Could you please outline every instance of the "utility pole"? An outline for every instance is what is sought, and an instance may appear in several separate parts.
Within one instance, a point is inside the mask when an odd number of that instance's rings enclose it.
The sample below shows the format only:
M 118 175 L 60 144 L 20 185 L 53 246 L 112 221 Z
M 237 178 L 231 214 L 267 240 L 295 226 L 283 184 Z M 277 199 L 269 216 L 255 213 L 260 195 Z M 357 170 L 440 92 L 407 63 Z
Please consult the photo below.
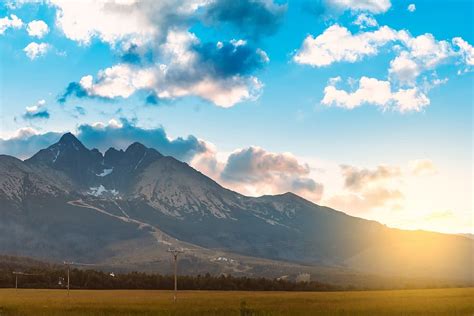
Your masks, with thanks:
M 81 263 L 69 261 L 64 261 L 63 264 L 66 265 L 67 269 L 67 294 L 69 297 L 70 289 L 70 269 L 71 265 L 76 266 L 96 266 L 96 264 L 85 263 Z
M 18 275 L 22 272 L 18 272 L 14 271 L 13 273 L 15 276 L 15 288 L 17 291 L 18 287 Z
M 75 263 L 72 262 L 64 261 L 64 265 L 66 265 L 67 269 L 67 295 L 69 298 L 70 290 L 70 266 Z
M 169 248 L 168 251 L 169 252 L 172 254 L 174 261 L 174 302 L 176 302 L 177 298 L 177 267 L 178 255 L 185 252 L 182 250 Z

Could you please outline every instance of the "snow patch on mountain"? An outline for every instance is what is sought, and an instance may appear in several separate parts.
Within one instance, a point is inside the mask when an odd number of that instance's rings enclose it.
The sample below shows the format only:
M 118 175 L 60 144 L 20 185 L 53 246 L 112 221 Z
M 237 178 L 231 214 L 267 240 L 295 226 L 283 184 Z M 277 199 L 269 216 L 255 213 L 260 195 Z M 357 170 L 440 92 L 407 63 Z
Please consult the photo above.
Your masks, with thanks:
M 97 186 L 99 187 L 90 187 L 88 192 L 86 193 L 88 194 L 97 197 L 105 195 L 117 196 L 119 193 L 116 189 L 108 190 L 102 185 Z
M 57 151 L 54 158 L 53 158 L 52 162 L 55 163 L 60 154 L 60 149 L 57 149 Z
M 103 177 L 104 177 L 112 173 L 113 172 L 113 168 L 109 168 L 111 169 L 105 169 L 101 172 L 103 173 L 97 174 L 96 175 L 96 176 Z

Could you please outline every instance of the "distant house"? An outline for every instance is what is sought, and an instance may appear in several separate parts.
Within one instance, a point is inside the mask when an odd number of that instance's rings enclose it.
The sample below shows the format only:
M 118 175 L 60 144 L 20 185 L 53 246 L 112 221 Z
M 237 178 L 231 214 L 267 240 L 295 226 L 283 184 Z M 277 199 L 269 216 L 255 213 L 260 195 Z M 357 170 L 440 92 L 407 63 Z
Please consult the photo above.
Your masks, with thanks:
M 298 274 L 296 278 L 296 282 L 310 282 L 310 274 L 308 273 L 301 273 L 299 274 Z
M 288 275 L 284 275 L 282 276 L 277 278 L 278 281 L 282 280 L 280 281 L 285 281 L 289 279 L 289 276 Z

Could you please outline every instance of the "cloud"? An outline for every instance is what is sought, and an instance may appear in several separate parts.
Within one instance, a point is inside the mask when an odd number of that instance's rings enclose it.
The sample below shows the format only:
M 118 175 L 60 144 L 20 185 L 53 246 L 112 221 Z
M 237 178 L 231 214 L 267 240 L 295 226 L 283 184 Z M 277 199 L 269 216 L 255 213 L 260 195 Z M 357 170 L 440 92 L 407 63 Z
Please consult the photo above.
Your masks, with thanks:
M 353 34 L 346 28 L 337 24 L 334 24 L 325 30 L 323 33 L 316 37 L 309 35 L 305 39 L 301 47 L 296 53 L 293 58 L 296 63 L 308 65 L 315 67 L 321 67 L 330 65 L 333 63 L 343 61 L 353 63 L 367 56 L 372 56 L 378 53 L 379 48 L 390 42 L 394 41 L 404 35 L 404 31 L 398 32 L 386 26 L 381 27 L 375 31 Z
M 100 71 L 95 79 L 90 75 L 82 77 L 79 83 L 71 83 L 59 98 L 59 102 L 65 102 L 69 96 L 84 97 L 96 97 L 111 99 L 118 97 L 127 98 L 140 89 L 146 91 L 150 97 L 146 101 L 151 104 L 159 99 L 168 100 L 188 96 L 196 96 L 222 107 L 229 107 L 243 101 L 257 98 L 263 86 L 259 80 L 251 74 L 265 65 L 269 59 L 265 52 L 248 44 L 241 40 L 232 40 L 226 43 L 219 42 L 202 44 L 193 34 L 183 31 L 174 31 L 169 33 L 166 41 L 159 48 L 162 59 L 167 62 L 143 67 L 127 64 L 119 64 Z
M 325 202 L 330 206 L 338 209 L 361 213 L 386 207 L 393 208 L 397 208 L 404 195 L 399 189 L 399 181 L 402 176 L 402 172 L 400 168 L 396 166 L 380 165 L 374 169 L 360 168 L 348 165 L 341 165 L 340 167 L 344 182 L 344 186 L 346 192 L 332 196 Z
M 27 26 L 27 31 L 30 36 L 34 37 L 41 38 L 46 35 L 49 31 L 48 25 L 43 21 L 41 20 L 36 20 L 29 22 Z
M 371 211 L 388 207 L 394 209 L 398 208 L 398 203 L 405 197 L 401 191 L 394 189 L 394 190 L 382 188 L 374 188 L 366 191 L 361 194 L 350 193 L 332 196 L 324 203 L 329 206 L 336 209 L 347 212 L 360 214 L 367 213 Z
M 87 146 L 91 148 L 97 148 L 104 151 L 110 147 L 114 147 L 118 149 L 124 149 L 133 142 L 137 141 L 148 147 L 154 148 L 163 154 L 171 156 L 183 161 L 189 161 L 197 154 L 207 151 L 207 146 L 205 142 L 198 139 L 194 136 L 190 135 L 185 138 L 181 137 L 170 139 L 162 127 L 150 129 L 146 129 L 136 126 L 133 122 L 123 119 L 120 121 L 111 120 L 108 124 L 100 123 L 79 125 L 77 132 L 77 136 Z
M 71 83 L 59 98 L 59 102 L 65 102 L 70 97 L 85 97 L 106 99 L 127 98 L 137 91 L 143 90 L 148 97 L 146 103 L 155 103 L 159 100 L 170 100 L 190 96 L 194 96 L 213 103 L 221 107 L 230 107 L 238 103 L 258 98 L 264 85 L 253 74 L 262 68 L 270 60 L 264 51 L 242 40 L 237 39 L 226 42 L 202 42 L 188 29 L 198 21 L 205 20 L 213 24 L 230 24 L 247 34 L 255 32 L 262 34 L 270 34 L 276 29 L 286 10 L 286 6 L 266 0 L 240 1 L 236 2 L 220 0 L 189 0 L 177 2 L 170 0 L 156 1 L 116 0 L 96 1 L 88 0 L 77 2 L 62 0 L 51 0 L 50 4 L 56 8 L 56 22 L 66 37 L 87 46 L 95 38 L 107 43 L 122 56 L 122 63 L 100 70 L 97 75 L 89 74 Z
M 453 46 L 448 42 L 443 40 L 437 41 L 432 34 L 427 33 L 416 37 L 409 36 L 401 39 L 404 47 L 390 63 L 389 74 L 403 84 L 415 85 L 417 77 L 424 72 L 433 70 L 442 65 L 459 58 L 462 53 L 454 51 Z
M 237 150 L 230 154 L 225 161 L 218 160 L 215 155 L 214 149 L 210 148 L 205 154 L 199 155 L 192 161 L 192 165 L 199 170 L 225 186 L 244 194 L 255 196 L 269 194 L 281 194 L 289 191 L 303 196 L 313 201 L 319 201 L 323 193 L 323 185 L 315 181 L 310 175 L 310 167 L 306 164 L 301 162 L 293 155 L 289 153 L 275 153 L 269 152 L 262 148 L 253 146 L 246 148 Z
M 147 129 L 136 126 L 133 121 L 123 120 L 111 120 L 106 123 L 101 122 L 80 125 L 74 133 L 88 148 L 97 148 L 103 152 L 112 147 L 119 149 L 125 149 L 132 143 L 137 141 L 148 147 L 154 148 L 163 154 L 172 156 L 180 160 L 190 163 L 193 167 L 207 175 L 226 187 L 248 195 L 256 196 L 268 194 L 279 194 L 287 192 L 293 192 L 315 202 L 319 201 L 323 193 L 323 185 L 315 181 L 310 174 L 311 170 L 307 164 L 299 161 L 297 157 L 289 153 L 273 153 L 258 147 L 250 147 L 236 150 L 223 161 L 217 158 L 219 155 L 213 145 L 192 135 L 170 139 L 162 127 Z M 41 133 L 31 128 L 19 129 L 13 137 L 6 139 L 0 139 L 0 154 L 8 154 L 24 159 L 32 156 L 41 149 L 45 148 L 58 141 L 63 132 L 53 132 Z
M 16 16 L 17 15 L 11 14 L 10 17 L 6 16 L 2 18 L 0 18 L 0 35 L 4 34 L 6 30 L 10 28 L 17 29 L 21 28 L 23 25 L 23 21 Z
M 411 12 L 415 12 L 416 8 L 416 5 L 412 3 L 413 4 L 409 4 L 407 8 L 408 11 Z
M 362 76 L 359 80 L 359 86 L 355 91 L 349 92 L 337 88 L 336 84 L 341 80 L 339 76 L 329 81 L 328 85 L 324 88 L 324 96 L 321 101 L 322 105 L 331 106 L 331 105 L 348 109 L 353 109 L 364 104 L 371 104 L 386 109 L 392 108 L 402 113 L 413 111 L 419 112 L 431 102 L 426 95 L 417 88 L 406 89 L 402 89 L 392 92 L 390 82 Z
M 416 159 L 418 160 L 414 160 L 409 163 L 409 167 L 411 174 L 417 176 L 432 175 L 437 174 L 438 170 L 436 166 L 431 160 L 427 159 Z
M 11 155 L 21 159 L 25 159 L 30 157 L 41 149 L 45 148 L 58 141 L 61 136 L 61 133 L 53 132 L 49 132 L 42 134 L 30 127 L 28 127 L 19 129 L 13 137 L 6 139 L 0 138 L 0 154 Z
M 245 34 L 252 37 L 257 38 L 263 35 L 270 35 L 275 33 L 282 21 L 287 9 L 287 4 L 277 4 L 270 0 L 245 0 L 241 1 L 225 0 L 211 1 L 210 5 L 206 8 L 205 20 L 213 24 L 220 23 L 227 23 L 234 26 Z
M 397 31 L 387 26 L 383 26 L 373 31 L 366 31 L 353 34 L 346 28 L 335 23 L 317 36 L 308 35 L 300 48 L 292 58 L 295 62 L 316 67 L 327 66 L 337 62 L 348 62 L 353 63 L 361 60 L 365 57 L 377 55 L 382 46 L 391 44 L 390 48 L 400 51 L 391 64 L 404 60 L 405 64 L 409 61 L 417 66 L 419 72 L 431 70 L 450 61 L 462 62 L 467 65 L 472 65 L 474 60 L 473 47 L 459 36 L 452 39 L 453 46 L 446 40 L 437 40 L 432 34 L 428 33 L 414 37 L 406 30 Z M 377 22 L 371 21 L 368 15 L 360 14 L 354 23 L 364 27 Z M 396 69 L 392 69 L 392 74 L 398 75 Z M 453 48 L 459 47 L 458 52 Z M 402 76 L 406 73 L 402 70 Z
M 455 37 L 452 41 L 455 46 L 459 49 L 457 53 L 461 56 L 462 60 L 465 65 L 465 69 L 458 71 L 458 74 L 465 72 L 470 71 L 474 65 L 474 48 L 467 42 L 460 37 Z
M 413 84 L 421 72 L 421 68 L 419 64 L 410 58 L 409 52 L 403 51 L 394 59 L 390 63 L 389 74 L 395 76 L 399 80 L 404 83 Z
M 161 1 L 102 1 L 86 0 L 82 1 L 52 0 L 51 4 L 56 7 L 56 24 L 63 32 L 66 37 L 87 46 L 94 37 L 113 46 L 120 42 L 131 43 L 142 45 L 166 33 L 169 26 L 192 13 L 198 8 L 201 1 L 183 1 L 178 3 L 174 1 L 165 0 Z
M 349 10 L 355 12 L 359 12 L 364 11 L 369 12 L 375 14 L 383 13 L 389 10 L 391 6 L 391 0 L 362 0 L 364 1 L 358 0 L 326 0 L 325 2 L 328 7 L 334 10 L 339 11 L 344 11 Z
M 378 26 L 378 22 L 371 16 L 365 13 L 362 13 L 358 15 L 356 19 L 353 23 L 354 25 L 358 25 L 361 29 L 373 27 L 377 27 Z
M 71 82 L 66 88 L 64 92 L 60 95 L 58 97 L 57 101 L 60 103 L 64 103 L 66 102 L 68 98 L 73 96 L 78 98 L 82 98 L 88 96 L 88 94 L 86 90 L 82 87 L 80 83 L 75 82 Z
M 309 173 L 309 166 L 300 164 L 294 156 L 290 154 L 276 154 L 267 152 L 261 148 L 257 147 L 251 147 L 234 152 L 230 155 L 227 161 L 227 163 L 222 173 L 222 177 L 231 181 L 247 182 L 251 183 L 257 181 L 273 178 L 274 173 L 284 173 L 300 175 L 304 175 Z
M 40 43 L 32 42 L 26 46 L 23 50 L 26 53 L 27 57 L 33 60 L 41 56 L 45 55 L 49 48 L 49 44 L 44 43 Z
M 94 37 L 115 47 L 119 44 L 119 46 L 142 45 L 161 43 L 172 29 L 185 29 L 200 19 L 212 24 L 230 24 L 249 36 L 269 35 L 276 31 L 286 11 L 286 5 L 275 3 L 270 0 L 250 0 L 240 1 L 218 0 L 186 0 L 177 2 L 173 0 L 147 1 L 127 0 L 108 0 L 100 1 L 88 0 L 80 1 L 58 0 L 50 0 L 50 4 L 56 8 L 56 22 L 67 38 L 85 45 L 89 44 Z
M 386 180 L 392 178 L 401 176 L 400 168 L 395 166 L 381 165 L 372 170 L 364 168 L 360 169 L 356 167 L 348 165 L 341 165 L 340 168 L 345 180 L 344 184 L 346 188 L 353 190 L 359 190 L 364 188 L 374 183 Z
M 99 97 L 108 99 L 112 99 L 118 97 L 127 98 L 132 95 L 135 91 L 142 89 L 151 87 L 155 84 L 153 70 L 137 68 L 126 64 L 119 64 L 99 71 L 96 81 L 91 75 L 89 75 L 82 77 L 79 84 L 87 96 Z
M 423 65 L 423 67 L 427 69 L 431 69 L 446 61 L 454 55 L 452 48 L 449 42 L 443 40 L 439 41 L 435 39 L 433 35 L 429 33 L 424 34 L 416 37 L 408 37 L 404 39 L 404 43 L 408 49 L 409 55 Z
M 461 74 L 472 70 L 474 63 L 474 48 L 460 37 L 453 38 L 451 43 L 445 40 L 438 40 L 430 33 L 423 34 L 415 37 L 405 30 L 398 31 L 386 26 L 381 27 L 374 31 L 367 31 L 354 34 L 344 27 L 334 24 L 315 37 L 311 35 L 307 36 L 302 45 L 294 54 L 293 59 L 296 63 L 319 67 L 328 66 L 337 62 L 358 62 L 366 57 L 378 55 L 382 47 L 387 46 L 389 50 L 396 52 L 396 56 L 390 61 L 387 80 L 380 80 L 364 76 L 359 79 L 359 88 L 352 92 L 336 88 L 338 80 L 331 80 L 325 88 L 322 104 L 331 105 L 352 109 L 364 104 L 372 104 L 387 110 L 391 108 L 403 113 L 412 111 L 419 112 L 431 103 L 427 95 L 432 88 L 446 82 L 449 78 L 439 79 L 435 71 L 442 65 L 453 64 L 458 68 L 457 74 Z M 366 13 L 361 13 L 354 23 L 359 25 L 362 30 L 366 25 L 375 24 Z
M 138 141 L 148 147 L 155 148 L 163 154 L 172 156 L 183 161 L 190 161 L 195 155 L 206 152 L 208 149 L 206 143 L 192 135 L 170 139 L 162 127 L 147 129 L 136 126 L 133 122 L 123 119 L 119 121 L 115 120 L 111 120 L 107 123 L 98 122 L 93 124 L 86 124 L 80 125 L 75 133 L 78 138 L 89 148 L 97 148 L 102 151 L 106 150 L 110 147 L 114 147 L 117 149 L 124 149 L 133 142 Z M 57 132 L 50 132 L 41 134 L 36 130 L 29 128 L 19 130 L 12 138 L 6 139 L 0 139 L 0 154 L 7 154 L 22 158 L 28 158 L 41 149 L 45 148 L 58 141 L 63 133 Z
M 49 119 L 50 115 L 49 111 L 44 107 L 46 103 L 45 100 L 39 100 L 36 105 L 26 107 L 26 110 L 22 117 L 26 120 L 41 119 Z

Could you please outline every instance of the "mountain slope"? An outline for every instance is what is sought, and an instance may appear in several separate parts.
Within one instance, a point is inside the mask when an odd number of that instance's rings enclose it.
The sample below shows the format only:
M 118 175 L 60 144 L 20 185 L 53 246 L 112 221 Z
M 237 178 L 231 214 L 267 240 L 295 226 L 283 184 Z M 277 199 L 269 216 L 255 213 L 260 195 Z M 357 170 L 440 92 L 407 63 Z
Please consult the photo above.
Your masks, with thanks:
M 153 261 L 155 257 L 150 252 L 163 255 L 169 245 L 187 248 L 195 261 L 188 269 L 216 266 L 231 268 L 228 263 L 213 261 L 218 254 L 244 258 L 249 262 L 259 257 L 300 267 L 304 265 L 317 267 L 328 266 L 371 273 L 417 277 L 434 277 L 472 282 L 473 240 L 464 237 L 427 232 L 415 232 L 392 229 L 375 222 L 349 216 L 341 212 L 317 205 L 291 193 L 274 196 L 248 197 L 224 188 L 188 165 L 137 143 L 132 144 L 124 151 L 111 148 L 102 155 L 97 149 L 89 150 L 71 134 L 65 134 L 58 143 L 40 151 L 24 162 L 10 156 L 0 156 L 0 230 L 0 252 L 61 259 L 68 258 L 100 262 L 121 261 L 130 263 Z M 239 273 L 245 273 L 248 268 L 238 268 Z

